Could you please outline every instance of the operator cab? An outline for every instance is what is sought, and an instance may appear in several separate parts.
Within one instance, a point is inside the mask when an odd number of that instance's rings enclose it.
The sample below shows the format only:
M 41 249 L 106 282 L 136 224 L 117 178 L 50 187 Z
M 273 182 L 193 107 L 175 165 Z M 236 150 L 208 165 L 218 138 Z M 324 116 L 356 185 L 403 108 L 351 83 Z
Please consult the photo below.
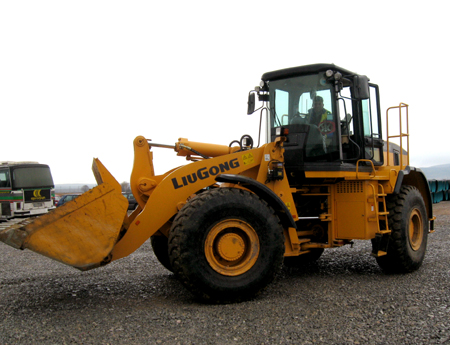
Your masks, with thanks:
M 287 140 L 284 144 L 286 170 L 290 176 L 306 171 L 327 171 L 352 170 L 356 169 L 356 162 L 361 159 L 371 160 L 374 165 L 383 165 L 383 150 L 378 85 L 370 84 L 368 78 L 331 64 L 314 64 L 264 73 L 260 86 L 249 97 L 249 114 L 254 112 L 254 98 L 256 93 L 264 105 L 260 109 L 267 111 L 268 130 L 266 134 L 267 141 L 274 141 L 276 137 L 276 128 L 288 129 Z

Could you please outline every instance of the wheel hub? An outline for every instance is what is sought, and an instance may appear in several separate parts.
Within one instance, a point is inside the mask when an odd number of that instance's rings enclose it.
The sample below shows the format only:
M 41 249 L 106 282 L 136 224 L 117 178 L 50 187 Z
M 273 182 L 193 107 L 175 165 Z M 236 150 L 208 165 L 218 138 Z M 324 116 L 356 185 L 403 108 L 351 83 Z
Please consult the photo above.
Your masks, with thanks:
M 228 261 L 233 261 L 237 260 L 242 257 L 245 251 L 245 243 L 242 237 L 237 234 L 233 233 L 229 233 L 222 236 L 218 241 L 218 252 L 220 256 L 224 259 Z
M 423 227 L 422 218 L 420 212 L 416 209 L 414 209 L 411 214 L 410 218 L 409 229 L 409 238 L 412 249 L 416 251 L 417 250 L 419 249 L 422 243 L 423 239 Z
M 228 219 L 214 225 L 208 233 L 205 242 L 205 256 L 211 268 L 221 274 L 228 276 L 236 276 L 244 273 L 251 269 L 257 260 L 259 255 L 260 245 L 258 235 L 251 225 L 238 219 Z

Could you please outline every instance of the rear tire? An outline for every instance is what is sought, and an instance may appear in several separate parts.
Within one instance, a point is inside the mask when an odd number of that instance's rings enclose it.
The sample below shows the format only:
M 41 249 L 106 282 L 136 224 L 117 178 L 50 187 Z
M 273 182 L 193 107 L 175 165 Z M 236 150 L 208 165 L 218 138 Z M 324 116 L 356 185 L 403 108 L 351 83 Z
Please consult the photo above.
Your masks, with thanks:
M 428 227 L 428 219 L 426 210 L 422 195 L 415 187 L 406 185 L 401 187 L 399 195 L 392 195 L 387 201 L 387 206 L 389 213 L 389 228 L 391 232 L 388 246 L 387 255 L 376 258 L 379 265 L 384 271 L 391 273 L 405 273 L 417 270 L 421 265 L 424 259 L 427 245 Z
M 159 262 L 167 269 L 173 273 L 173 269 L 170 263 L 170 261 L 168 251 L 168 238 L 164 236 L 152 236 L 151 239 L 151 245 L 154 253 Z
M 169 235 L 169 255 L 171 264 L 177 277 L 192 293 L 209 302 L 224 303 L 246 300 L 255 296 L 272 281 L 281 268 L 284 254 L 284 235 L 279 219 L 266 203 L 250 192 L 234 188 L 217 188 L 203 193 L 190 200 L 176 216 Z

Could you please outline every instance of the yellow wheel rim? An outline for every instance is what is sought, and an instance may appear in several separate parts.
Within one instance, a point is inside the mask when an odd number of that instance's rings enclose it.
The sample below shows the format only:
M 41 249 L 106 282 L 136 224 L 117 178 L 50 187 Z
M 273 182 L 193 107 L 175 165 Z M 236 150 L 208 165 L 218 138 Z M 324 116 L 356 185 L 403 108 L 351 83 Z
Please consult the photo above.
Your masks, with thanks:
M 215 225 L 208 234 L 205 243 L 205 252 L 206 258 L 210 266 L 218 273 L 228 276 L 237 276 L 246 272 L 252 268 L 258 257 L 260 249 L 259 239 L 257 234 L 253 228 L 245 222 L 238 220 L 225 220 Z
M 414 209 L 411 213 L 409 224 L 409 238 L 412 249 L 416 251 L 419 249 L 422 243 L 423 239 L 423 222 L 421 214 L 417 209 Z

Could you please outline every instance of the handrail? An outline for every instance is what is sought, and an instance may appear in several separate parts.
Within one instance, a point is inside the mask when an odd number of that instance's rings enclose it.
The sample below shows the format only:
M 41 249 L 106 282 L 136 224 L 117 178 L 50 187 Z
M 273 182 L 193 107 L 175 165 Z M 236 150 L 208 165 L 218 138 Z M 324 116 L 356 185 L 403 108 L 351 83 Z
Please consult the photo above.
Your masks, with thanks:
M 376 171 L 372 160 L 366 159 L 361 159 L 357 161 L 356 166 L 356 179 L 360 179 L 359 174 L 359 164 L 363 162 L 367 162 L 371 165 L 372 169 L 372 171 L 373 175 L 369 174 L 369 177 L 372 178 L 376 177 Z
M 389 146 L 390 144 L 389 139 L 394 138 L 400 138 L 400 166 L 403 170 L 409 163 L 409 128 L 408 109 L 409 105 L 401 102 L 398 106 L 391 107 L 387 109 L 386 114 L 386 123 L 387 145 L 387 164 L 389 167 L 390 159 L 390 155 Z M 400 134 L 393 135 L 389 135 L 389 109 L 399 109 L 399 128 Z M 406 107 L 406 133 L 403 133 L 402 120 L 402 114 L 401 109 Z M 407 142 L 407 146 L 406 153 L 407 151 L 406 160 L 406 164 L 403 164 L 403 138 L 406 137 Z M 392 163 L 394 164 L 394 160 Z

